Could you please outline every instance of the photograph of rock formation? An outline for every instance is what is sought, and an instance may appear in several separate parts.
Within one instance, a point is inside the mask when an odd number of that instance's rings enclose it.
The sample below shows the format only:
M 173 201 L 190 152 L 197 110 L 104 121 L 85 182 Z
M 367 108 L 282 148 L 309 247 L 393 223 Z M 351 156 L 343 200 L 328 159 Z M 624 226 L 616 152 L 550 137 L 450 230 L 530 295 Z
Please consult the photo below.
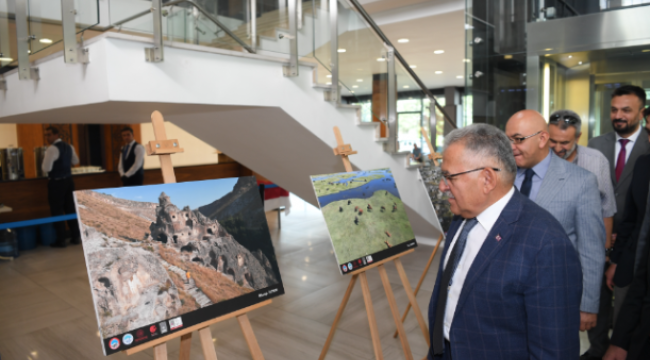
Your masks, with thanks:
M 197 324 L 210 319 L 187 315 L 197 312 L 206 316 L 216 317 L 263 300 L 256 293 L 276 286 L 280 290 L 271 292 L 276 295 L 283 293 L 279 271 L 255 177 L 243 177 L 195 182 L 109 189 L 76 191 L 75 198 L 82 236 L 82 240 L 97 317 L 106 353 L 123 350 L 130 344 L 109 341 L 153 324 L 181 316 Z M 154 338 L 156 334 L 147 330 L 144 336 L 136 337 L 132 345 L 139 345 Z M 183 318 L 184 326 L 191 326 L 187 320 Z M 110 349 L 105 348 L 108 340 Z

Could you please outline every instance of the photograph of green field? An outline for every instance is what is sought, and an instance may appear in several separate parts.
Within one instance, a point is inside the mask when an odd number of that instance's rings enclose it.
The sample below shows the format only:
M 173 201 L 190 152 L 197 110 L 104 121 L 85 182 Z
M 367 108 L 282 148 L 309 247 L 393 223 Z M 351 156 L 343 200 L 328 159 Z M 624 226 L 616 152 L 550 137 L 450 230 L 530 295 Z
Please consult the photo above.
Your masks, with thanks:
M 400 197 L 390 169 L 375 170 L 311 176 L 312 182 L 324 217 L 328 228 L 337 260 L 340 265 L 386 250 L 415 238 L 403 204 Z

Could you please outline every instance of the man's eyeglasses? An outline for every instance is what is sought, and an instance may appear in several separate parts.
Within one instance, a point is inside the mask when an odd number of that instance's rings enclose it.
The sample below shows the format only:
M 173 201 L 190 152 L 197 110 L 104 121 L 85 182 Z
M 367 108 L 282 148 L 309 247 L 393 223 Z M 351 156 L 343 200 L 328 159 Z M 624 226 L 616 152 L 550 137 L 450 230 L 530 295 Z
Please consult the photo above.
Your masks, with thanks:
M 572 125 L 576 124 L 581 121 L 577 118 L 573 116 L 569 115 L 565 115 L 563 116 L 559 114 L 555 114 L 550 117 L 549 122 L 550 123 L 557 123 L 561 121 L 568 125 Z
M 542 132 L 541 130 L 531 135 L 524 137 L 509 137 L 510 142 L 514 144 L 520 144 L 525 140 L 532 137 L 537 135 L 541 133 Z
M 490 167 L 481 167 L 483 168 L 479 168 L 462 172 L 453 174 L 449 174 L 448 172 L 444 172 L 442 173 L 443 179 L 448 188 L 449 186 L 449 182 L 453 180 L 457 176 L 477 171 L 483 170 Z M 497 168 L 490 168 L 493 170 L 497 172 L 501 171 L 501 169 Z

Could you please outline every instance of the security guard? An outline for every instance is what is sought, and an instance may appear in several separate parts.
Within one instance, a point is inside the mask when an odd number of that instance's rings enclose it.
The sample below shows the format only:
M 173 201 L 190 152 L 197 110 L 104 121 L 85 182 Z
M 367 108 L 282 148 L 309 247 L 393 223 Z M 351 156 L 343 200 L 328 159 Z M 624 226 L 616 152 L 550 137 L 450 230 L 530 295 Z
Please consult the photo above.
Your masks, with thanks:
M 144 176 L 144 172 L 143 168 L 145 151 L 144 146 L 136 142 L 134 139 L 133 129 L 129 127 L 126 127 L 122 130 L 121 135 L 124 143 L 119 161 L 118 168 L 119 173 L 122 180 L 123 186 L 134 186 L 143 185 Z
M 52 216 L 57 216 L 75 213 L 75 206 L 73 198 L 74 185 L 71 172 L 71 166 L 79 164 L 79 159 L 75 152 L 74 147 L 62 141 L 58 129 L 54 127 L 48 127 L 45 131 L 45 138 L 50 145 L 45 152 L 41 170 L 48 173 L 48 200 Z M 56 242 L 50 246 L 54 247 L 66 247 L 66 236 L 65 225 L 62 221 L 54 223 L 57 235 Z M 81 242 L 79 229 L 77 220 L 68 220 L 72 244 L 78 244 Z

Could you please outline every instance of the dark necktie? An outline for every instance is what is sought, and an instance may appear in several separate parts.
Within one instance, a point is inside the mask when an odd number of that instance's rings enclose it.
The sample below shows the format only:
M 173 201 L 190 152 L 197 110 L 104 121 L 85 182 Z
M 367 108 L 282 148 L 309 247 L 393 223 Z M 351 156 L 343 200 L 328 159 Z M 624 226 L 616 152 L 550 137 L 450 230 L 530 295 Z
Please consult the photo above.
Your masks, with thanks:
M 625 166 L 626 160 L 626 144 L 631 141 L 627 139 L 620 139 L 619 141 L 621 145 L 621 148 L 619 152 L 616 164 L 615 173 L 617 182 L 618 182 L 623 172 Z
M 525 170 L 525 177 L 520 189 L 520 192 L 525 196 L 529 198 L 532 187 L 532 179 L 535 174 L 534 169 L 530 168 Z
M 128 153 L 129 145 L 130 144 L 128 144 L 123 147 L 122 156 L 122 160 L 125 161 Z
M 465 224 L 453 248 L 449 257 L 441 279 L 436 312 L 436 320 L 433 328 L 432 343 L 435 355 L 442 355 L 444 348 L 444 322 L 448 292 L 451 285 L 451 281 L 463 252 L 467 241 L 468 234 L 477 223 L 476 218 L 466 220 Z

